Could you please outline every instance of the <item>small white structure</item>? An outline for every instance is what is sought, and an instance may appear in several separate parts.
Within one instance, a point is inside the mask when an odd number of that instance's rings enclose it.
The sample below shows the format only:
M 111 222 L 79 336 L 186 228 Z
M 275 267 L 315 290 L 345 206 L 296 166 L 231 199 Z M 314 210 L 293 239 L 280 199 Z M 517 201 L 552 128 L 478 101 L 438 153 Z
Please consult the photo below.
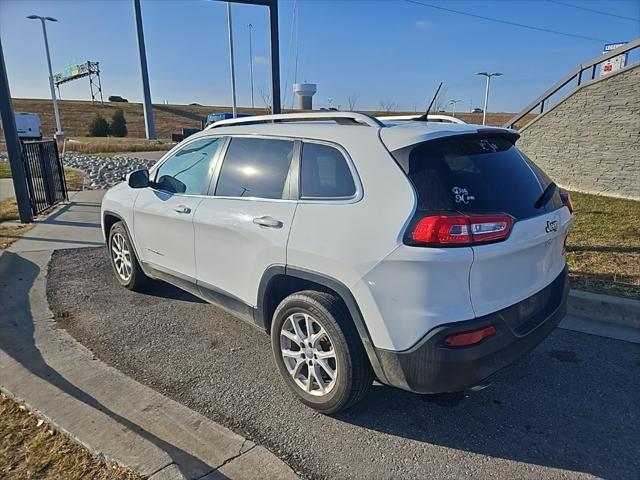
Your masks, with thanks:
M 312 83 L 297 83 L 293 85 L 293 89 L 295 97 L 295 103 L 294 108 L 300 110 L 312 110 L 312 99 L 313 95 L 317 92 L 317 85 Z
M 601 64 L 600 72 L 600 76 L 612 73 L 621 69 L 626 66 L 628 57 L 628 53 L 625 53 L 609 59 L 605 61 Z M 614 50 L 627 44 L 627 42 L 620 43 L 606 44 L 603 52 L 604 53 Z
M 41 124 L 39 116 L 37 113 L 31 113 L 15 112 L 15 120 L 18 137 L 24 139 L 38 140 L 42 138 Z

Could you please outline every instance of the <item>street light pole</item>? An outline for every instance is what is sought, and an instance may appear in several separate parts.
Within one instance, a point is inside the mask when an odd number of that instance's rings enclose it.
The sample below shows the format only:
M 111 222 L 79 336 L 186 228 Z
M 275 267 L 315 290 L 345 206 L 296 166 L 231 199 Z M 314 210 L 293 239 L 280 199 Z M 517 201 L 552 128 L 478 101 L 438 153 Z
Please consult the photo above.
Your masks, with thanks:
M 486 117 L 487 111 L 488 101 L 490 86 L 491 75 L 487 75 L 486 78 L 486 84 L 484 101 L 483 114 L 483 125 L 486 125 Z
M 65 136 L 62 129 L 58 105 L 55 90 L 52 70 L 49 47 L 45 22 L 48 21 L 57 22 L 58 20 L 52 17 L 44 17 L 36 15 L 31 15 L 26 18 L 34 20 L 37 19 L 41 21 L 48 67 L 49 75 L 49 81 L 54 110 L 56 125 L 56 130 L 55 137 L 60 140 Z
M 450 102 L 448 103 L 452 104 L 452 114 L 455 119 L 456 109 L 456 104 L 463 100 L 457 99 L 459 100 L 450 100 Z
M 229 47 L 230 63 L 230 67 L 232 90 L 232 114 L 233 118 L 237 118 L 236 93 L 235 74 L 235 70 L 233 48 L 232 16 L 231 9 L 231 3 L 227 1 L 227 11 L 228 29 Z
M 250 22 L 248 25 L 249 33 L 249 45 L 250 67 L 250 75 L 251 97 L 251 105 L 254 109 L 254 91 L 253 70 L 253 66 L 252 43 L 252 32 L 253 26 Z
M 147 139 L 155 139 L 156 135 L 153 116 L 153 108 L 149 84 L 147 60 L 141 11 L 140 0 L 133 0 L 134 6 L 134 14 L 136 25 L 137 40 L 138 44 L 141 73 L 141 77 L 143 89 L 143 110 L 145 122 L 145 131 Z
M 487 124 L 486 123 L 486 118 L 488 103 L 489 94 L 490 86 L 490 81 L 491 77 L 496 76 L 502 76 L 503 74 L 499 72 L 495 72 L 491 73 L 487 72 L 478 72 L 477 75 L 486 76 L 486 84 L 484 104 L 483 113 L 483 125 Z

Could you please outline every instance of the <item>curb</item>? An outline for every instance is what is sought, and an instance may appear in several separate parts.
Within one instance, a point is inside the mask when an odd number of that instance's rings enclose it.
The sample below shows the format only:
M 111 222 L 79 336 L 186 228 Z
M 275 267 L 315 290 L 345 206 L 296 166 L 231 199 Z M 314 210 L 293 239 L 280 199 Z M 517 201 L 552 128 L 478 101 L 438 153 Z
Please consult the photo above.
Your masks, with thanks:
M 218 479 L 298 479 L 293 470 L 269 451 L 196 412 L 127 376 L 118 370 L 100 361 L 90 351 L 57 325 L 46 299 L 46 274 L 52 250 L 41 250 L 19 253 L 4 251 L 0 255 L 0 390 L 35 412 L 95 455 L 127 467 L 151 480 Z
M 576 290 L 570 290 L 567 306 L 567 316 L 561 321 L 560 328 L 566 329 L 607 338 L 640 344 L 640 301 Z
M 569 294 L 568 303 L 568 314 L 578 317 L 584 318 L 588 318 L 597 322 L 608 323 L 623 327 L 635 329 L 640 329 L 640 301 L 636 300 L 601 294 L 597 294 L 579 290 L 571 290 Z

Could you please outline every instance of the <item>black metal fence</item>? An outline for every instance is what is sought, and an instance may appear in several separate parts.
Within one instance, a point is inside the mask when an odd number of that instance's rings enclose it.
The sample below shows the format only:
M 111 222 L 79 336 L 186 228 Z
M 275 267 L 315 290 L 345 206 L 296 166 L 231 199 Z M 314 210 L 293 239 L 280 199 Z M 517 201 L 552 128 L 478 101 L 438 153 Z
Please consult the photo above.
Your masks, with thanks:
M 66 184 L 62 162 L 59 156 L 56 140 L 42 140 L 44 141 L 24 142 L 22 146 L 23 160 L 27 179 L 31 208 L 34 215 L 39 214 L 57 203 L 68 199 Z

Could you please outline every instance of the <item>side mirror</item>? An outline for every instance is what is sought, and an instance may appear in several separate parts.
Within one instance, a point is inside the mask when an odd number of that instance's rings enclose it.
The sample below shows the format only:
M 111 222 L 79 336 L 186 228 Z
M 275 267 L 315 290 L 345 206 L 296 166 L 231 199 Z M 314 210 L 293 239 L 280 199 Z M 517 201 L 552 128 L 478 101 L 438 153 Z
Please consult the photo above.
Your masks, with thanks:
M 140 169 L 142 170 L 137 170 L 129 174 L 127 179 L 129 187 L 134 189 L 141 188 L 145 188 L 149 186 L 149 171 L 146 169 Z
M 181 194 L 186 191 L 186 185 L 179 180 L 169 175 L 162 175 L 157 181 L 155 185 L 159 189 L 169 193 L 174 193 Z

